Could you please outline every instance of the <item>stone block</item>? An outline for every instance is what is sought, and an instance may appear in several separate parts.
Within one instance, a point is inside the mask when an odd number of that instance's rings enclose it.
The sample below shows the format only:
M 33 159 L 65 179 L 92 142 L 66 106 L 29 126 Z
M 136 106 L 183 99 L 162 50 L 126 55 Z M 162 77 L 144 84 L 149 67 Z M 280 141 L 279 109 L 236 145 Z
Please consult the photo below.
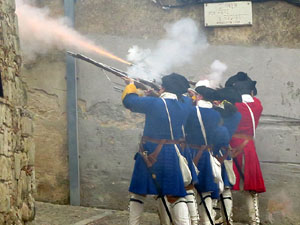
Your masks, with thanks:
M 29 221 L 31 216 L 31 214 L 30 210 L 28 206 L 25 202 L 23 202 L 21 210 L 22 218 L 23 221 Z
M 27 117 L 22 117 L 21 120 L 21 126 L 22 132 L 22 136 L 31 136 L 33 132 L 33 124 L 31 119 Z
M 0 213 L 0 224 L 5 224 L 5 220 L 4 215 Z
M 37 192 L 36 183 L 35 169 L 33 168 L 32 174 L 31 177 L 31 193 L 36 193 Z
M 17 58 L 15 59 L 18 59 L 14 61 L 18 62 L 18 60 L 21 55 L 21 51 L 19 42 L 19 38 L 18 37 L 14 37 L 14 38 L 13 40 L 15 53 Z M 17 25 L 17 18 L 15 21 L 16 27 Z M 17 73 L 16 75 L 18 75 Z
M 18 180 L 20 178 L 21 168 L 21 164 L 22 154 L 19 153 L 14 155 L 15 159 L 15 178 Z
M 10 203 L 10 198 L 9 187 L 8 185 L 4 183 L 0 183 L 0 212 L 5 212 L 3 213 L 9 212 L 11 206 Z
M 8 80 L 4 80 L 3 85 L 3 89 L 4 95 L 8 101 L 12 102 L 13 101 L 14 91 L 15 91 L 14 89 L 14 85 L 12 81 Z
M 32 182 L 32 172 L 30 177 L 30 175 L 27 175 L 27 182 L 26 180 L 27 189 L 28 193 L 32 193 L 32 184 L 31 186 Z
M 22 143 L 24 152 L 27 153 L 29 153 L 27 152 L 31 150 L 30 149 L 34 147 L 34 145 L 33 138 L 31 137 L 25 137 L 24 139 L 23 137 Z
M 16 132 L 18 133 L 12 133 L 12 140 L 11 145 L 10 145 L 13 152 L 20 151 L 24 150 L 23 149 L 23 145 L 21 143 L 21 132 Z
M 21 207 L 23 201 L 22 196 L 22 186 L 23 184 L 21 180 L 19 179 L 17 183 L 17 190 L 16 201 L 17 207 Z
M 14 51 L 13 50 L 13 41 L 12 37 L 13 37 L 15 36 L 11 35 L 9 37 L 9 45 L 10 51 L 8 52 L 7 57 L 8 62 L 9 62 L 7 66 L 9 67 L 13 67 L 13 60 L 14 60 L 16 55 Z
M 5 108 L 6 106 L 4 104 L 0 103 L 0 124 L 2 125 L 4 123 L 5 119 Z
M 15 0 L 6 0 L 5 3 L 6 4 L 9 11 L 9 12 L 13 13 L 11 12 L 15 12 L 16 8 Z
M 12 127 L 12 112 L 9 107 L 5 106 L 7 107 L 4 107 L 4 119 L 3 123 L 8 127 Z
M 3 50 L 1 48 L 0 51 L 0 58 L 4 58 L 5 56 L 5 54 Z M 0 28 L 0 34 L 1 32 L 1 27 Z M 0 24 L 1 25 L 1 22 Z
M 29 216 L 29 220 L 33 220 L 35 216 L 36 212 L 35 209 L 36 211 L 35 205 L 35 201 L 32 195 L 30 193 L 27 197 L 27 204 L 29 208 L 30 211 L 28 212 L 30 213 Z
M 16 95 L 16 104 L 20 106 L 25 105 L 26 103 L 26 91 L 23 85 L 22 80 L 18 77 L 15 76 Z
M 22 132 L 21 125 L 21 116 L 19 110 L 15 110 L 13 114 L 14 119 L 13 121 L 13 125 L 12 123 L 14 133 L 18 136 L 19 136 L 19 140 L 21 136 L 21 130 Z
M 23 225 L 24 223 L 23 224 L 20 217 L 21 211 L 21 210 L 16 208 L 12 208 L 8 215 L 7 215 L 5 219 L 6 224 L 17 225 Z
M 22 189 L 21 187 L 22 195 L 21 193 L 22 199 L 23 201 L 23 198 L 29 194 L 28 185 L 30 183 L 30 179 L 28 179 L 29 177 L 27 176 L 25 171 L 21 171 L 20 179 L 19 179 L 18 183 L 21 182 L 21 185 Z
M 22 152 L 21 156 L 22 154 L 21 161 L 21 170 L 25 168 L 23 167 L 27 167 L 28 165 L 28 158 L 26 153 L 25 152 Z
M 27 153 L 28 163 L 29 166 L 33 166 L 35 161 L 35 144 L 33 138 L 29 138 L 24 144 L 24 151 Z
M 2 180 L 7 181 L 12 179 L 12 170 L 10 158 L 5 157 L 0 155 L 0 180 Z
M 6 73 L 7 80 L 8 79 L 13 81 L 15 76 L 15 72 L 13 68 L 9 67 L 8 66 Z
M 8 36 L 8 29 L 9 31 L 7 24 L 8 23 L 4 20 L 1 21 L 2 32 L 1 35 L 2 33 L 3 47 L 8 47 L 9 42 L 8 39 L 9 41 Z
M 6 156 L 10 156 L 11 154 L 11 148 L 12 150 L 10 143 L 11 145 L 11 133 L 7 130 L 9 129 L 4 129 L 3 133 L 0 133 L 0 141 L 1 145 L 0 154 L 2 154 Z
M 10 192 L 14 194 L 11 194 L 11 195 L 10 198 L 11 205 L 16 205 L 17 193 L 18 181 L 16 179 L 12 179 L 9 184 L 10 190 Z
M 4 135 L 3 132 L 2 134 L 0 130 L 0 147 L 1 145 L 0 150 L 0 154 L 3 154 L 4 156 L 4 150 L 3 152 L 4 148 Z

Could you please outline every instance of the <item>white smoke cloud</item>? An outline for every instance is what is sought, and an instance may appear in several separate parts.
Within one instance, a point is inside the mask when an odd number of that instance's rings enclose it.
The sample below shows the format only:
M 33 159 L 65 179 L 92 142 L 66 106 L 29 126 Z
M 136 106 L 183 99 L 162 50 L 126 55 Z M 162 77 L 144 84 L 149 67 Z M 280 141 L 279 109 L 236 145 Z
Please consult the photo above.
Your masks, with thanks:
M 58 33 L 63 30 L 74 33 L 74 31 L 70 28 L 68 26 L 67 20 L 64 18 L 60 18 L 54 19 L 49 16 L 49 10 L 46 8 L 38 8 L 33 6 L 34 1 L 30 1 L 16 0 L 16 13 L 18 17 L 20 39 L 22 52 L 25 59 L 30 61 L 35 59 L 37 55 L 44 54 L 48 52 L 49 50 L 54 48 L 63 49 L 69 45 Z
M 69 20 L 63 17 L 59 18 L 54 18 L 49 16 L 49 10 L 46 8 L 39 8 L 34 6 L 34 0 L 16 0 L 16 12 L 18 17 L 20 38 L 22 52 L 25 59 L 25 61 L 30 61 L 35 59 L 37 55 L 46 54 L 50 49 L 71 50 L 79 50 L 88 53 L 96 53 L 123 62 L 121 59 L 111 54 L 100 47 L 95 45 L 92 41 L 82 35 L 69 26 Z
M 208 76 L 208 80 L 210 81 L 210 84 L 212 88 L 215 88 L 219 86 L 221 81 L 222 81 L 222 77 L 224 73 L 227 69 L 227 65 L 218 60 L 216 60 L 210 65 L 211 72 Z
M 202 49 L 208 46 L 205 35 L 199 31 L 198 27 L 195 21 L 189 18 L 184 18 L 174 23 L 165 26 L 166 32 L 167 32 L 165 38 L 161 40 L 157 43 L 157 47 L 153 50 L 147 49 L 142 49 L 136 46 L 134 46 L 130 49 L 127 58 L 134 63 L 134 66 L 130 67 L 127 72 L 134 78 L 141 78 L 149 80 L 155 80 L 159 83 L 162 75 L 173 72 L 174 68 L 177 68 L 192 61 L 193 56 Z

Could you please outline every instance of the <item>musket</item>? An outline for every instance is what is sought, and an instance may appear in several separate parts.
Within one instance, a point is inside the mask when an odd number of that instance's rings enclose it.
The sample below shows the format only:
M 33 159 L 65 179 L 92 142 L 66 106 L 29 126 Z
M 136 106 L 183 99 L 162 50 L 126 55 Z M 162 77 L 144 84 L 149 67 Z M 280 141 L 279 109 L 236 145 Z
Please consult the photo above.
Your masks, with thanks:
M 116 68 L 96 61 L 84 55 L 78 53 L 74 53 L 69 51 L 67 51 L 68 54 L 75 58 L 77 58 L 92 64 L 115 75 L 121 78 L 128 78 L 130 77 L 129 74 Z M 137 88 L 144 90 L 149 90 L 148 86 L 149 87 L 153 88 L 155 91 L 159 91 L 160 90 L 160 86 L 156 83 L 143 79 L 139 79 L 141 78 L 137 79 L 133 79 L 135 84 Z

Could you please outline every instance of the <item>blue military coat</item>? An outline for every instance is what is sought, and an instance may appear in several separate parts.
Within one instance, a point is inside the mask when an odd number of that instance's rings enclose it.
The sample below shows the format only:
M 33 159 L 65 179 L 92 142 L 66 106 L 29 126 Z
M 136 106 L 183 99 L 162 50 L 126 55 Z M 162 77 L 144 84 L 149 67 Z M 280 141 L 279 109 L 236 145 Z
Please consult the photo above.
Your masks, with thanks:
M 143 135 L 155 139 L 167 139 L 171 140 L 171 136 L 169 122 L 165 106 L 163 101 L 161 98 L 153 97 L 140 97 L 136 94 L 128 94 L 124 97 L 123 102 L 124 106 L 133 112 L 145 114 L 145 123 Z M 156 174 L 156 179 L 161 189 L 163 195 L 169 195 L 181 197 L 185 196 L 186 193 L 180 168 L 178 157 L 173 144 L 165 144 L 162 149 L 157 158 L 157 162 L 151 167 L 151 171 Z M 151 176 L 140 154 L 136 154 L 134 168 L 129 189 L 130 192 L 143 195 L 157 195 L 158 193 Z M 165 99 L 170 115 L 174 138 L 176 140 L 183 138 L 182 126 L 184 125 L 190 109 L 189 105 L 175 99 Z M 146 151 L 150 154 L 155 150 L 157 144 L 150 142 L 146 142 L 143 146 Z

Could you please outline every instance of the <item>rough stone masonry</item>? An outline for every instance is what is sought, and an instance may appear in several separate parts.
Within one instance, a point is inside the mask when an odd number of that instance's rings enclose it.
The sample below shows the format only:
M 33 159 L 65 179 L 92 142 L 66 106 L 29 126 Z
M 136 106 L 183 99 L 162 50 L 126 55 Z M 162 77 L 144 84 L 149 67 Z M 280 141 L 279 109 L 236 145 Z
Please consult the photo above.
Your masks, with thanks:
M 35 188 L 34 154 L 35 148 L 32 135 L 33 131 L 33 127 L 32 118 L 26 110 L 26 94 L 25 89 L 20 77 L 21 61 L 20 47 L 18 33 L 17 18 L 15 12 L 15 0 L 0 0 L 0 70 L 3 92 L 3 96 L 0 97 L 0 224 L 24 224 L 34 218 L 35 212 L 35 205 L 33 195 Z

